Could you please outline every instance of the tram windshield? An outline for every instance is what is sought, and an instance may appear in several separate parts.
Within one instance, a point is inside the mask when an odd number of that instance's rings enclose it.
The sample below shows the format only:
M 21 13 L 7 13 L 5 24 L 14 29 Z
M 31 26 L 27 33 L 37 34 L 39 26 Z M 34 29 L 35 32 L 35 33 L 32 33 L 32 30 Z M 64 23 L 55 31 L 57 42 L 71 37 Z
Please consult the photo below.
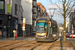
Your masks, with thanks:
M 41 33 L 46 33 L 47 29 L 48 23 L 36 23 L 36 29 L 37 27 L 36 32 Z

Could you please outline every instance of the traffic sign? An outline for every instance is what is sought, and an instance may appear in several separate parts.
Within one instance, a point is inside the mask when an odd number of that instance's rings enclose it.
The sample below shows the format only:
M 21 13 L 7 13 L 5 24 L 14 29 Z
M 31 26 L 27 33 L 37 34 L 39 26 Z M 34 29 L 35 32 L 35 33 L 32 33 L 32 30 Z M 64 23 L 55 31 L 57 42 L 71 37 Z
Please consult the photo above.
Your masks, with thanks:
M 74 33 L 74 30 L 72 30 L 72 33 Z

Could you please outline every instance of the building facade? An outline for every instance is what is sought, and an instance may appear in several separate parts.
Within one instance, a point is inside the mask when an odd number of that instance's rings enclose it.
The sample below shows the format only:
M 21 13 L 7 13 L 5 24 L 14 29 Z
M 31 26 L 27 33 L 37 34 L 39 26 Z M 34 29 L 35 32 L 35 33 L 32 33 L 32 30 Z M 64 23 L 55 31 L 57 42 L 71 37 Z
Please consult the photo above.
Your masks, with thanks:
M 37 0 L 31 0 L 33 1 L 32 4 L 32 35 L 34 36 L 35 35 L 36 27 L 36 23 L 37 11 Z
M 39 18 L 41 14 L 41 17 L 49 17 L 49 16 L 45 8 L 41 3 L 37 3 L 37 18 Z
M 73 13 L 72 11 L 69 17 L 69 33 L 73 33 L 72 32 L 73 29 L 75 33 L 75 10 Z
M 66 33 L 70 32 L 69 31 L 69 22 L 67 20 L 66 25 Z
M 32 35 L 32 0 L 21 0 L 21 4 L 23 8 L 23 19 L 24 17 L 26 22 L 25 23 L 25 32 L 26 36 L 28 36 Z
M 18 35 L 22 33 L 19 33 L 22 32 L 22 25 L 21 27 L 22 23 L 22 14 L 23 10 L 21 4 L 21 0 L 16 1 L 18 0 L 0 0 L 0 2 L 4 5 L 2 7 L 4 8 L 1 8 L 2 13 L 1 11 L 0 14 L 0 29 L 2 32 L 2 37 L 12 37 L 13 35 L 13 30 L 17 30 L 16 31 Z M 20 32 L 19 31 L 20 29 Z

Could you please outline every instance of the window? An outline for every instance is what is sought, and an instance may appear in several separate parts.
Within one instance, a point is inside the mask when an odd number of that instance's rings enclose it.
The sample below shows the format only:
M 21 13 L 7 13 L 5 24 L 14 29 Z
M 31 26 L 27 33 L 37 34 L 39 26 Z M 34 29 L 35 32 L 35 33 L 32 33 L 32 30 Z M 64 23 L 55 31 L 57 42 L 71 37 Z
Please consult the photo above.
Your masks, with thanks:
M 2 20 L 0 20 L 0 25 L 2 25 Z
M 18 7 L 16 3 L 15 5 L 15 15 L 19 14 L 18 13 Z
M 19 12 L 21 8 L 19 4 Z
M 41 33 L 43 32 L 44 33 L 48 32 L 47 31 L 48 23 L 38 23 L 40 22 L 36 23 L 36 32 Z

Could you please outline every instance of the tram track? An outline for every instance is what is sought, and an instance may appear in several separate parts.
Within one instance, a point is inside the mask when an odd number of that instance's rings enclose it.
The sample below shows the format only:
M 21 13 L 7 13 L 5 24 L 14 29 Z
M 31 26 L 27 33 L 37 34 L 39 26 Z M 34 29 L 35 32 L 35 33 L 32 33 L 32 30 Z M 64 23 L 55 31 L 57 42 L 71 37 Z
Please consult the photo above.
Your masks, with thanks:
M 34 44 L 36 42 L 32 42 L 30 43 L 26 43 L 15 47 L 10 49 L 10 50 L 14 50 L 15 48 L 20 47 L 24 45 L 31 44 L 31 43 Z
M 51 43 L 41 43 L 29 44 L 25 45 L 12 49 L 13 50 L 49 50 L 52 46 L 54 43 L 55 42 Z
M 31 42 L 35 42 L 33 41 L 24 41 L 10 45 L 3 47 L 0 48 L 0 50 L 10 50 L 16 47 L 22 46 L 22 45 L 30 43 Z
M 36 43 L 31 43 L 24 45 L 21 46 L 13 49 L 11 50 L 32 50 L 38 46 L 42 44 L 43 43 L 39 43 L 35 42 Z
M 32 50 L 49 50 L 52 46 L 54 43 L 55 42 L 51 42 L 49 43 L 43 43 L 37 47 Z
M 5 47 L 11 45 L 18 43 L 23 42 L 23 41 L 18 42 L 17 40 L 16 42 L 10 43 L 6 43 L 5 45 L 1 46 L 0 47 L 0 48 Z
M 9 44 L 2 47 L 0 47 L 0 50 L 50 50 L 50 49 L 54 43 L 55 42 L 46 43 L 48 42 L 41 42 L 37 43 L 36 41 L 20 41 L 18 42 Z
M 51 50 L 49 49 L 53 46 L 54 42 L 49 48 L 48 50 Z

